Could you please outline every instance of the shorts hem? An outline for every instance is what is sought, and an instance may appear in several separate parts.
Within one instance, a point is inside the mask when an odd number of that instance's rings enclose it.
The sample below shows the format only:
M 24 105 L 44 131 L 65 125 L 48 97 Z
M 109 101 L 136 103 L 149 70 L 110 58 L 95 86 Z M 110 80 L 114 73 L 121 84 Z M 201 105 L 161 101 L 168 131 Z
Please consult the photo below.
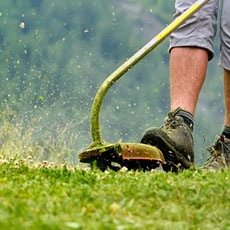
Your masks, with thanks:
M 228 71 L 230 71 L 230 65 L 226 64 L 220 60 L 219 59 L 218 65 L 224 69 Z
M 209 62 L 214 56 L 214 53 L 213 46 L 206 40 L 202 38 L 193 37 L 193 38 L 190 37 L 189 39 L 187 38 L 176 39 L 174 38 L 170 40 L 170 45 L 168 51 L 171 52 L 171 49 L 177 47 L 197 47 L 206 49 L 208 52 L 208 58 Z

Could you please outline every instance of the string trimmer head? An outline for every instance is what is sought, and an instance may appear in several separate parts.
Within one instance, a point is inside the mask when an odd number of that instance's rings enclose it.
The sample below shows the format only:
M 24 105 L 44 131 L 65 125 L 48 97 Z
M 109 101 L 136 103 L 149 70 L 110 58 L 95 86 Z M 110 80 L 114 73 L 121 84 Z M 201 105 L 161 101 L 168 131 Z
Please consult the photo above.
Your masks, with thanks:
M 94 148 L 81 153 L 79 156 L 81 162 L 88 163 L 92 163 L 95 161 L 97 166 L 103 171 L 107 168 L 113 169 L 114 170 L 118 170 L 125 166 L 128 169 L 133 169 L 135 170 L 140 169 L 145 170 L 149 170 L 153 169 L 157 167 L 161 164 L 165 164 L 164 156 L 161 151 L 157 148 L 153 146 L 143 144 L 135 143 L 119 143 L 115 144 L 105 145 L 104 147 Z

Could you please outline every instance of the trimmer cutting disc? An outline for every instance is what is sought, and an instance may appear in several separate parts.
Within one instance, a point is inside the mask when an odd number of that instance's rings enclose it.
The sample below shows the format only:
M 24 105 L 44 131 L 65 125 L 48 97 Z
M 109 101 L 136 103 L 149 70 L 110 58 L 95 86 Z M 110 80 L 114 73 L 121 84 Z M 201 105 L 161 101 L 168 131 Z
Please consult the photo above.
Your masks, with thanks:
M 108 145 L 98 148 L 91 149 L 83 152 L 79 154 L 79 158 L 81 162 L 87 163 L 91 163 L 95 161 L 98 168 L 104 171 L 107 167 L 114 170 L 118 170 L 125 166 L 128 170 L 133 169 L 135 170 L 140 169 L 145 170 L 149 170 L 153 169 L 157 167 L 161 164 L 165 164 L 165 160 L 163 155 L 161 151 L 157 148 L 153 146 L 143 144 L 135 143 L 117 143 Z

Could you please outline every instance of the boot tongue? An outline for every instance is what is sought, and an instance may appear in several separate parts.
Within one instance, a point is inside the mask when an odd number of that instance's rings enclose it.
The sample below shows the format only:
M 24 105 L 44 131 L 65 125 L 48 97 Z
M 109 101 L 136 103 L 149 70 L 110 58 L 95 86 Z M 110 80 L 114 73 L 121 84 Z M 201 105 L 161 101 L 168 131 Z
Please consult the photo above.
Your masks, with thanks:
M 176 128 L 178 126 L 182 125 L 182 124 L 184 121 L 182 117 L 178 116 L 170 116 L 166 117 L 166 118 L 164 122 L 164 127 L 165 125 L 168 129 L 169 127 Z
M 189 127 L 191 131 L 193 131 L 194 123 L 194 118 L 192 114 L 187 111 L 181 109 L 181 110 L 178 111 L 176 115 L 179 116 L 183 118 L 185 124 Z
M 184 110 L 183 110 L 179 107 L 174 110 L 168 113 L 168 115 L 164 121 L 164 126 L 166 126 L 166 128 L 173 127 L 171 128 L 176 128 L 178 126 L 183 125 L 185 124 L 191 131 L 192 133 L 194 124 L 194 119 L 192 114 Z

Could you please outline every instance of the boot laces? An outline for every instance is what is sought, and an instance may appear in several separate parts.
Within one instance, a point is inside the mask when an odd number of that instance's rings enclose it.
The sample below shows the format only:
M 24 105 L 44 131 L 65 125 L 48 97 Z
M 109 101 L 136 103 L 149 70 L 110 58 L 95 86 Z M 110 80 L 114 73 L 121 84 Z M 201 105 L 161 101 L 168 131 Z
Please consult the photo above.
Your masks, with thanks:
M 211 154 L 210 158 L 213 157 L 215 158 L 219 156 L 223 156 L 227 159 L 226 160 L 230 159 L 230 143 L 226 143 L 226 139 L 222 134 L 221 136 L 217 136 L 215 141 L 214 144 L 207 148 L 207 149 Z
M 179 108 L 177 108 L 177 109 L 173 111 L 168 113 L 168 115 L 165 120 L 164 123 L 164 125 L 168 128 L 175 128 L 182 125 L 183 121 L 183 118 L 175 115 L 179 112 L 178 111 L 182 110 Z

